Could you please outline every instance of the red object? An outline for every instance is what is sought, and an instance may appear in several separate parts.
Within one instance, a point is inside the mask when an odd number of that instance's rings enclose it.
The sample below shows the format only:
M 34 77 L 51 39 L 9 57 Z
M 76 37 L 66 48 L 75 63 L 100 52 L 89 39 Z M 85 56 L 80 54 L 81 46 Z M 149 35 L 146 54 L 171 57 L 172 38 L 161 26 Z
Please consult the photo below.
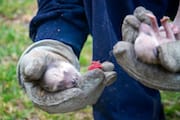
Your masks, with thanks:
M 101 63 L 98 61 L 92 61 L 91 65 L 88 67 L 88 70 L 93 70 L 98 68 L 101 69 L 102 67 Z

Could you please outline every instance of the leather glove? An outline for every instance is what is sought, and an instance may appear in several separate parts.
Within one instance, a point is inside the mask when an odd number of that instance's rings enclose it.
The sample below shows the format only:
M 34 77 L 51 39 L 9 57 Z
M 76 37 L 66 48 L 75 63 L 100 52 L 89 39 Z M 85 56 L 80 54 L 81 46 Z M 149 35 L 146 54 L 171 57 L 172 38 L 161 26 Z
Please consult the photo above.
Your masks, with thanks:
M 148 24 L 150 24 L 150 19 L 145 14 L 149 13 L 153 13 L 151 11 L 144 9 L 146 8 L 141 7 L 137 7 L 134 11 L 134 14 L 132 15 L 127 15 L 124 19 L 122 26 L 122 39 L 125 41 L 129 42 L 134 43 L 134 42 L 137 37 L 139 33 L 139 27 L 142 22 Z
M 70 112 L 81 109 L 89 105 L 95 104 L 102 92 L 104 88 L 112 83 L 116 80 L 116 72 L 113 71 L 114 67 L 112 63 L 108 62 L 102 63 L 102 69 L 97 69 L 91 70 L 82 75 L 79 72 L 79 64 L 78 60 L 74 54 L 72 49 L 68 46 L 60 42 L 53 40 L 44 40 L 39 42 L 34 43 L 29 47 L 25 51 L 20 58 L 17 67 L 17 74 L 20 85 L 22 86 L 28 96 L 35 105 L 39 108 L 47 112 L 52 113 L 61 113 Z M 54 84 L 51 84 L 51 81 L 57 80 L 62 81 L 69 79 L 72 79 L 74 82 L 74 78 L 71 75 L 71 70 L 76 70 L 75 73 L 77 73 L 78 77 L 73 84 L 67 82 L 61 85 L 54 88 Z M 60 70 L 67 68 L 72 68 L 68 71 L 64 70 L 64 75 L 61 75 Z M 60 64 L 64 64 L 63 68 Z M 62 85 L 68 86 L 64 88 Z M 59 86 L 62 89 L 58 89 Z
M 123 41 L 118 42 L 114 47 L 113 49 L 114 57 L 115 55 L 117 61 L 122 68 L 133 77 L 138 81 L 147 86 L 152 88 L 166 90 L 172 90 L 179 91 L 180 89 L 180 74 L 177 72 L 172 72 L 180 69 L 179 68 L 180 62 L 179 64 L 180 57 L 178 54 L 180 51 L 179 47 L 178 47 L 180 43 L 177 41 L 171 43 L 167 43 L 163 44 L 158 47 L 159 57 L 161 64 L 159 65 L 151 64 L 147 64 L 142 62 L 137 59 L 134 49 L 134 42 L 137 37 L 138 33 L 138 29 L 141 22 L 145 21 L 145 23 L 149 24 L 148 16 L 147 19 L 145 13 L 149 12 L 142 7 L 138 7 L 134 12 L 134 14 L 126 17 L 124 20 L 122 27 L 122 35 Z

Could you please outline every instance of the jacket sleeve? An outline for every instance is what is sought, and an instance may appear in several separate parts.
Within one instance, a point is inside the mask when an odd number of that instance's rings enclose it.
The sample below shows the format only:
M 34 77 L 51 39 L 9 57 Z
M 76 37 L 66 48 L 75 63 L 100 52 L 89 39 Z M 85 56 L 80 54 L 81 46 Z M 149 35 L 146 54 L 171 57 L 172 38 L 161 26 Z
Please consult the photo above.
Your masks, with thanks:
M 71 46 L 73 49 L 76 55 L 79 56 L 80 52 L 85 41 L 87 37 L 88 31 L 87 21 L 86 19 L 82 0 L 38 0 L 38 11 L 36 15 L 32 20 L 30 23 L 30 36 L 31 38 L 34 42 L 45 39 L 51 39 L 60 41 Z

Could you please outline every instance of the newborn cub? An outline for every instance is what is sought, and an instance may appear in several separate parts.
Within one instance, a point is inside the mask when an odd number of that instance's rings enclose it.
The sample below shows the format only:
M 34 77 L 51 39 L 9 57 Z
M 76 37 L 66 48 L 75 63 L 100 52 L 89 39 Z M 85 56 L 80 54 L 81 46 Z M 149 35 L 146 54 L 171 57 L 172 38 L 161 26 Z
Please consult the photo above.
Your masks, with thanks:
M 76 69 L 76 68 L 69 63 L 61 61 L 60 62 L 56 62 L 49 65 L 48 64 L 47 70 L 46 70 L 42 79 L 40 82 L 40 86 L 47 91 L 52 92 L 61 91 L 69 88 L 76 87 L 77 85 L 77 81 L 81 79 L 81 75 L 80 74 Z
M 141 60 L 142 62 L 150 64 L 159 64 L 158 53 L 157 47 L 161 44 L 174 41 L 176 40 L 175 33 L 173 30 L 173 26 L 168 22 L 169 18 L 168 17 L 164 17 L 161 19 L 161 23 L 162 25 L 161 30 L 158 26 L 156 17 L 152 14 L 145 14 L 150 18 L 151 22 L 151 26 L 147 24 L 143 23 L 142 22 L 139 28 L 139 34 L 135 41 L 134 46 L 135 51 L 137 58 Z

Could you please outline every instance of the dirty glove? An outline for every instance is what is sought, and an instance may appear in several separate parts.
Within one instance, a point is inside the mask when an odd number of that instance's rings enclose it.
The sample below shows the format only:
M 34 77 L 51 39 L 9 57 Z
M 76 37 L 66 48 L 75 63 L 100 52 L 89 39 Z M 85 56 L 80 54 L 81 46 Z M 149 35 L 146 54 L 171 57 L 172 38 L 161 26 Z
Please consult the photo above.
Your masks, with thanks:
M 149 24 L 149 17 L 145 18 L 146 16 L 147 10 L 141 7 L 139 7 L 134 11 L 134 15 L 127 16 L 124 20 L 122 27 L 122 29 L 123 41 L 118 42 L 114 47 L 113 50 L 114 55 L 116 59 L 119 64 L 127 73 L 133 77 L 138 81 L 147 86 L 152 88 L 166 90 L 172 90 L 179 91 L 180 89 L 180 74 L 177 72 L 173 72 L 169 70 L 165 69 L 170 66 L 172 66 L 170 67 L 177 70 L 179 68 L 179 62 L 180 58 L 178 54 L 176 54 L 180 52 L 178 45 L 179 43 L 180 45 L 179 41 L 175 41 L 175 43 L 167 43 L 159 46 L 158 49 L 161 64 L 148 64 L 144 63 L 137 59 L 134 48 L 134 42 L 137 37 L 140 23 L 144 21 L 146 21 L 145 23 Z M 172 61 L 167 66 L 167 60 Z M 166 67 L 162 65 L 161 66 L 162 62 L 165 66 L 166 63 Z M 178 67 L 178 68 L 174 68 L 174 66 Z M 142 19 L 146 19 L 144 20 L 142 21 Z
M 17 67 L 17 74 L 20 85 L 24 88 L 25 92 L 35 105 L 36 106 L 50 113 L 59 113 L 70 112 L 81 109 L 87 106 L 87 105 L 91 105 L 95 103 L 101 94 L 104 88 L 114 82 L 116 78 L 116 74 L 113 70 L 113 64 L 105 61 L 102 65 L 102 69 L 96 69 L 89 71 L 82 76 L 79 72 L 79 64 L 78 60 L 74 54 L 72 49 L 68 46 L 60 42 L 52 40 L 42 40 L 44 41 L 37 42 L 33 44 L 24 52 L 19 60 Z
M 137 37 L 139 33 L 139 27 L 142 22 L 148 24 L 150 24 L 150 19 L 144 14 L 151 13 L 151 11 L 149 11 L 142 7 L 137 7 L 139 8 L 136 8 L 133 15 L 127 15 L 124 19 L 122 26 L 122 39 L 125 41 L 129 42 L 134 43 L 134 42 Z

